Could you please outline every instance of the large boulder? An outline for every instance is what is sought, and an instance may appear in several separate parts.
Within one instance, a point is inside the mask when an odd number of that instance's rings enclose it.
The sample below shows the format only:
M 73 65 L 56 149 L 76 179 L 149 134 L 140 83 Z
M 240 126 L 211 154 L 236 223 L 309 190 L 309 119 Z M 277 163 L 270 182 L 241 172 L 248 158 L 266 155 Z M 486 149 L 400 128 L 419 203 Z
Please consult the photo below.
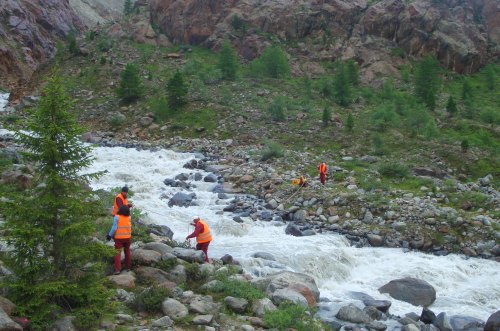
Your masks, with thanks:
M 22 331 L 23 329 L 20 325 L 14 322 L 5 311 L 1 308 L 0 309 L 0 330 L 5 331 Z
M 450 317 L 450 324 L 452 328 L 452 330 L 457 331 L 483 331 L 485 326 L 485 322 L 481 320 L 473 317 L 457 315 L 454 315 Z
M 123 274 L 108 276 L 108 280 L 117 287 L 120 288 L 124 288 L 131 289 L 135 288 L 135 277 L 133 273 L 121 273 Z
M 500 330 L 500 310 L 498 310 L 489 317 L 484 328 L 484 331 L 496 331 Z
M 169 317 L 174 320 L 178 320 L 183 318 L 187 316 L 189 312 L 186 306 L 180 302 L 172 298 L 168 298 L 162 302 L 162 312 Z
M 194 262 L 203 263 L 205 259 L 205 255 L 204 255 L 203 251 L 199 250 L 188 249 L 177 247 L 175 247 L 172 252 L 176 257 L 185 261 L 192 263 Z
M 309 305 L 313 306 L 318 302 L 320 293 L 315 281 L 312 277 L 305 274 L 297 273 L 289 271 L 283 271 L 258 279 L 252 280 L 252 283 L 258 288 L 264 291 L 271 296 L 278 290 L 287 289 L 297 292 L 304 297 Z
M 4 310 L 4 312 L 8 314 L 10 316 L 16 307 L 17 306 L 8 299 L 1 296 L 0 297 L 0 308 Z
M 430 305 L 436 300 L 436 291 L 430 284 L 422 280 L 414 278 L 395 279 L 378 289 L 380 293 L 387 293 L 395 299 L 407 302 L 417 306 L 423 306 L 425 307 Z
M 146 266 L 142 266 L 135 269 L 135 272 L 140 280 L 140 281 L 148 283 L 160 284 L 170 280 L 169 275 L 168 273 L 160 269 Z
M 269 298 L 262 298 L 264 299 L 255 300 L 252 305 L 252 311 L 256 317 L 263 317 L 266 311 L 272 311 L 277 310 L 277 308 Z
M 356 306 L 352 304 L 349 304 L 349 305 L 341 307 L 337 314 L 336 313 L 336 318 L 340 319 L 341 320 L 350 322 L 355 323 L 369 323 L 370 319 L 368 315 L 362 310 Z
M 173 236 L 173 232 L 168 226 L 162 225 L 148 225 L 150 232 L 159 236 L 168 238 L 168 239 L 172 240 Z
M 156 251 L 144 249 L 136 249 L 131 252 L 131 257 L 132 261 L 140 265 L 151 265 L 157 263 L 161 260 L 162 255 Z
M 249 303 L 246 299 L 242 298 L 237 298 L 230 296 L 224 297 L 224 301 L 229 308 L 231 310 L 237 313 L 244 313 Z
M 196 193 L 191 193 L 187 194 L 182 192 L 178 192 L 169 200 L 168 205 L 170 207 L 174 206 L 187 207 L 191 205 L 192 205 L 193 201 L 196 197 Z
M 143 247 L 144 249 L 151 250 L 155 251 L 161 254 L 162 257 L 162 259 L 164 255 L 168 253 L 172 253 L 173 249 L 173 248 L 165 244 L 157 242 L 152 242 L 145 244 Z

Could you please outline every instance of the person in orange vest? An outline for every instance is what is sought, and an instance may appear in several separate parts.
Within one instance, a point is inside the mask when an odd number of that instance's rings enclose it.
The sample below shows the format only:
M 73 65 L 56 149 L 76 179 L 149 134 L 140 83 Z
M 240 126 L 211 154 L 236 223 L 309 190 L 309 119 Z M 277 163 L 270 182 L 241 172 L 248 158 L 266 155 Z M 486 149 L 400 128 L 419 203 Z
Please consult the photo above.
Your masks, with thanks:
M 129 189 L 126 186 L 122 188 L 120 193 L 115 197 L 112 212 L 112 216 L 116 216 L 119 209 L 122 205 L 126 205 L 127 207 L 132 208 L 133 206 L 132 204 L 128 202 L 127 197 Z
M 195 216 L 193 220 L 193 225 L 195 226 L 195 230 L 191 234 L 186 237 L 186 240 L 196 237 L 197 244 L 196 246 L 196 250 L 202 250 L 205 255 L 205 262 L 209 264 L 208 253 L 208 247 L 212 239 L 209 227 L 205 221 L 201 220 L 199 216 Z
M 326 181 L 327 172 L 327 168 L 326 163 L 322 162 L 318 167 L 319 173 L 319 177 L 321 184 L 325 185 Z
M 130 208 L 126 205 L 121 205 L 114 217 L 114 221 L 111 229 L 106 238 L 109 242 L 113 237 L 115 243 L 114 245 L 116 253 L 114 259 L 114 275 L 120 274 L 121 270 L 121 251 L 123 247 L 125 258 L 125 267 L 128 272 L 131 268 L 131 261 L 130 250 L 132 229 L 130 213 Z

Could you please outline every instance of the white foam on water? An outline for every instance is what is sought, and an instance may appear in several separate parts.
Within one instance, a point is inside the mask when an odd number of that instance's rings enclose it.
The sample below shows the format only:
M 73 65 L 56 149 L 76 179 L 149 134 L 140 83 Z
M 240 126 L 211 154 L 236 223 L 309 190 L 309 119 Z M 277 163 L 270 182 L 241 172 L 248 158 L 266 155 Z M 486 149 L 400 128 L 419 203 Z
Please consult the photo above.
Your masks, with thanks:
M 252 221 L 246 218 L 242 224 L 232 221 L 233 214 L 221 212 L 228 200 L 219 200 L 211 190 L 216 184 L 192 180 L 195 172 L 206 175 L 205 171 L 184 169 L 183 165 L 194 158 L 194 154 L 173 152 L 168 150 L 150 151 L 141 151 L 119 147 L 109 148 L 100 147 L 93 149 L 96 159 L 89 172 L 107 170 L 107 174 L 92 184 L 93 188 L 114 189 L 129 185 L 134 193 L 132 200 L 135 205 L 148 214 L 148 221 L 169 226 L 174 232 L 174 239 L 181 242 L 192 229 L 188 226 L 194 215 L 198 215 L 208 223 L 212 230 L 214 239 L 209 248 L 209 256 L 218 258 L 228 253 L 241 262 L 246 271 L 255 275 L 263 275 L 281 270 L 290 270 L 309 274 L 315 278 L 322 296 L 336 302 L 362 303 L 352 299 L 351 291 L 363 292 L 377 299 L 386 299 L 392 302 L 390 313 L 402 315 L 409 312 L 421 312 L 420 308 L 379 293 L 377 289 L 392 280 L 404 277 L 413 277 L 427 281 L 436 289 L 437 299 L 430 308 L 437 313 L 443 311 L 451 315 L 457 314 L 471 316 L 485 320 L 500 307 L 500 264 L 493 261 L 478 259 L 466 259 L 458 254 L 441 257 L 416 252 L 404 253 L 401 249 L 378 248 L 352 248 L 343 236 L 333 234 L 304 237 L 294 237 L 285 234 L 285 226 L 272 222 Z M 190 173 L 190 183 L 197 186 L 192 192 L 196 193 L 198 206 L 169 208 L 167 202 L 178 191 L 190 192 L 179 188 L 168 187 L 162 183 L 165 178 L 172 178 L 181 173 Z M 274 255 L 276 262 L 251 257 L 255 252 L 266 252 Z
M 7 107 L 9 97 L 9 93 L 5 93 L 0 91 L 0 112 L 5 111 L 6 105 Z

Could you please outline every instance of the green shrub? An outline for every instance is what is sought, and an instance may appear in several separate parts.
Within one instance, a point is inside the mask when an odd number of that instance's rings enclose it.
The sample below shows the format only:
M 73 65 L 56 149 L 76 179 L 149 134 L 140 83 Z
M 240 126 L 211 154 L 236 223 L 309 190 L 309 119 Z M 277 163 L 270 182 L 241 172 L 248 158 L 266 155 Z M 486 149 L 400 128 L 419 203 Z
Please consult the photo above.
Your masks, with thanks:
M 171 296 L 170 290 L 166 288 L 157 286 L 152 286 L 141 291 L 140 293 L 136 294 L 135 299 L 131 303 L 132 308 L 140 311 L 152 313 L 156 313 L 161 311 L 161 307 L 162 303 L 166 298 Z
M 235 31 L 245 33 L 248 27 L 247 23 L 241 19 L 238 15 L 237 15 L 236 14 L 232 16 L 231 21 L 231 25 L 232 27 Z
M 258 63 L 254 68 L 254 70 L 260 71 L 261 74 L 267 77 L 274 78 L 280 78 L 287 77 L 290 73 L 290 67 L 286 56 L 281 47 L 275 45 L 266 48 L 262 54 L 261 57 L 253 61 Z
M 102 56 L 101 56 L 100 60 L 100 64 L 103 65 L 105 65 L 107 62 L 106 57 Z
M 262 155 L 261 160 L 264 161 L 274 158 L 279 158 L 284 156 L 284 152 L 281 146 L 276 142 L 269 140 L 270 141 L 266 141 L 264 150 L 262 151 Z
M 319 81 L 319 86 L 318 88 L 321 94 L 325 97 L 329 98 L 333 98 L 334 94 L 333 83 L 332 78 L 324 76 L 326 77 L 322 77 Z
M 268 112 L 270 113 L 273 120 L 276 121 L 285 121 L 286 117 L 285 113 L 286 109 L 286 101 L 284 97 L 280 96 L 276 97 L 275 97 L 271 103 L 268 108 Z
M 132 102 L 141 98 L 143 94 L 143 86 L 141 80 L 139 76 L 139 68 L 134 64 L 129 63 L 121 73 L 121 78 L 117 92 L 118 95 L 123 102 L 128 103 Z
M 176 265 L 178 265 L 177 259 L 170 259 L 166 260 L 162 260 L 156 263 L 155 267 L 164 271 L 168 272 L 172 270 Z
M 447 102 L 446 107 L 446 109 L 450 115 L 457 113 L 457 106 L 452 96 L 450 95 Z
M 346 121 L 346 129 L 350 132 L 352 132 L 354 127 L 354 119 L 351 112 L 349 112 Z
M 306 308 L 299 305 L 288 303 L 280 305 L 278 309 L 274 311 L 266 311 L 264 317 L 264 321 L 267 328 L 274 328 L 280 330 L 284 330 L 290 328 L 300 331 L 318 331 L 322 330 L 321 326 L 314 319 L 311 312 Z
M 97 44 L 97 48 L 102 52 L 108 52 L 112 47 L 112 41 L 105 36 L 102 36 L 99 40 Z
M 68 45 L 68 49 L 69 53 L 75 55 L 79 54 L 79 51 L 76 39 L 76 31 L 73 29 L 71 29 L 66 37 L 66 38 Z
M 168 101 L 169 109 L 173 110 L 177 110 L 183 107 L 187 103 L 187 99 L 188 87 L 184 80 L 183 76 L 180 72 L 176 72 L 174 76 L 168 81 L 167 85 Z
M 352 101 L 351 83 L 350 80 L 348 69 L 343 63 L 339 63 L 337 67 L 336 74 L 334 78 L 333 85 L 333 91 L 336 102 L 341 106 L 348 106 Z
M 229 279 L 228 280 L 227 275 L 222 275 L 218 274 L 215 278 L 221 282 L 217 286 L 213 287 L 211 291 L 217 293 L 221 293 L 225 296 L 231 296 L 245 299 L 251 301 L 262 298 L 266 297 L 264 293 L 253 286 L 248 282 L 239 280 Z
M 207 273 L 203 273 L 200 269 L 199 264 L 195 263 L 193 263 L 185 265 L 185 268 L 186 274 L 188 281 L 192 281 L 196 282 L 205 280 L 209 277 Z
M 463 153 L 466 153 L 469 149 L 469 141 L 467 139 L 463 139 L 461 142 L 461 149 Z
M 218 67 L 222 73 L 222 78 L 229 80 L 234 80 L 236 77 L 239 65 L 237 55 L 234 49 L 228 40 L 225 40 L 223 44 L 220 52 L 219 57 Z
M 394 163 L 391 163 L 380 166 L 378 170 L 380 174 L 386 177 L 391 178 L 405 178 L 409 176 L 409 169 L 405 166 L 400 164 Z
M 326 106 L 327 107 L 324 107 L 322 115 L 322 121 L 324 126 L 328 126 L 331 118 L 331 111 L 330 107 Z
M 434 120 L 430 114 L 428 110 L 422 107 L 416 107 L 410 109 L 407 114 L 406 123 L 405 123 L 408 130 L 412 135 L 424 134 L 426 127 L 432 130 L 433 124 L 435 128 Z
M 491 108 L 486 108 L 481 111 L 479 116 L 481 120 L 485 123 L 493 125 L 497 125 L 500 124 L 500 113 Z
M 206 87 L 204 82 L 199 77 L 195 77 L 191 82 L 191 85 L 189 91 L 190 96 L 191 100 L 198 101 L 205 101 L 208 99 L 209 95 Z
M 113 115 L 110 120 L 109 123 L 111 127 L 115 130 L 121 129 L 125 121 L 125 117 L 123 116 L 117 115 Z
M 390 50 L 390 54 L 393 56 L 397 56 L 398 57 L 403 58 L 405 57 L 405 53 L 403 49 L 398 47 L 399 48 L 393 48 Z
M 373 111 L 371 115 L 372 126 L 376 131 L 383 132 L 389 128 L 394 126 L 396 122 L 396 114 L 393 105 L 389 104 L 382 104 Z
M 437 91 L 439 86 L 439 79 L 438 72 L 439 68 L 438 63 L 436 59 L 432 57 L 425 57 L 418 63 L 415 75 L 415 91 L 418 98 L 425 104 L 428 109 L 432 110 L 435 108 Z

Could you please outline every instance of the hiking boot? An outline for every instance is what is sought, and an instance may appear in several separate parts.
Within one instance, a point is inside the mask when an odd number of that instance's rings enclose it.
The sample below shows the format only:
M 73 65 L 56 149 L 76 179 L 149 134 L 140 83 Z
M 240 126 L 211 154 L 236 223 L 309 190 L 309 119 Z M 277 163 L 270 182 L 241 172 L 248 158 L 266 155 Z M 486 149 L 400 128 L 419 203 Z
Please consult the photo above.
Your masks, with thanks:
M 116 271 L 115 270 L 114 275 L 118 275 L 122 272 L 119 271 Z

